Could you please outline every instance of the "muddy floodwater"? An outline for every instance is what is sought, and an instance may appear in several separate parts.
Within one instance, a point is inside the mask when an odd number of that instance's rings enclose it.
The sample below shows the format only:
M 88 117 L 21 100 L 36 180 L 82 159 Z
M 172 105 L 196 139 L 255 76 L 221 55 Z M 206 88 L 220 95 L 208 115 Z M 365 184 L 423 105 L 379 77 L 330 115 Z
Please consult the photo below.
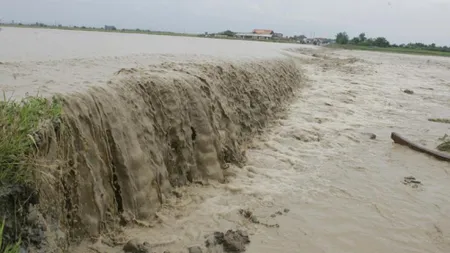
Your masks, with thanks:
M 279 56 L 279 50 L 292 47 L 288 44 L 266 43 L 253 43 L 246 41 L 239 41 L 195 38 L 191 37 L 179 37 L 96 32 L 89 32 L 43 29 L 13 28 L 4 27 L 0 33 L 0 84 L 2 88 L 9 96 L 20 97 L 27 95 L 45 95 L 57 92 L 75 92 L 84 90 L 87 86 L 98 85 L 106 82 L 111 78 L 112 74 L 122 68 L 135 68 L 163 62 L 177 62 L 210 61 L 216 58 L 231 60 L 262 59 Z
M 214 232 L 239 229 L 247 231 L 251 242 L 245 247 L 248 253 L 291 252 L 328 253 L 431 252 L 450 252 L 450 164 L 395 144 L 390 139 L 391 132 L 397 132 L 418 143 L 434 149 L 445 134 L 450 134 L 450 124 L 430 122 L 428 118 L 450 118 L 450 58 L 378 53 L 374 52 L 329 50 L 317 47 L 301 47 L 296 45 L 135 35 L 6 28 L 0 32 L 0 87 L 19 96 L 39 90 L 45 93 L 82 91 L 84 87 L 107 81 L 114 73 L 122 68 L 139 67 L 159 61 L 199 61 L 248 59 L 289 58 L 304 75 L 304 83 L 284 112 L 248 145 L 245 164 L 240 168 L 233 165 L 227 168 L 227 183 L 211 181 L 207 184 L 193 184 L 177 188 L 177 194 L 168 198 L 158 211 L 154 220 L 140 221 L 137 225 L 126 227 L 118 237 L 128 239 L 137 238 L 153 245 L 153 252 L 186 252 L 189 246 L 198 245 L 204 248 L 206 236 Z M 99 239 L 95 244 L 85 242 L 71 252 L 120 252 L 121 245 L 114 246 Z M 242 215 L 242 210 L 251 211 L 251 216 Z M 405 89 L 413 90 L 413 94 L 404 93 Z M 415 177 L 412 182 L 404 177 Z

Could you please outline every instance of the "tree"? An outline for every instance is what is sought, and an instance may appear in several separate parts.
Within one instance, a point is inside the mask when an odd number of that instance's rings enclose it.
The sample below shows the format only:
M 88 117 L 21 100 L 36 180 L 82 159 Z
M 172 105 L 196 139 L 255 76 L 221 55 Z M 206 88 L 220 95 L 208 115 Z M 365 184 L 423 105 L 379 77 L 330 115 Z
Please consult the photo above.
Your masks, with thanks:
M 355 45 L 360 43 L 360 38 L 358 37 L 354 37 L 350 42 L 351 44 L 355 44 Z
M 373 45 L 379 47 L 389 47 L 390 45 L 389 41 L 385 38 L 383 37 L 379 37 L 374 40 Z
M 225 30 L 227 31 L 222 32 L 222 34 L 230 37 L 234 37 L 235 35 L 235 33 L 230 30 Z
M 341 32 L 336 35 L 336 43 L 341 44 L 348 44 L 349 40 L 349 37 L 347 33 L 345 32 Z
M 363 42 L 366 41 L 367 38 L 366 37 L 365 33 L 361 33 L 359 36 L 359 41 Z

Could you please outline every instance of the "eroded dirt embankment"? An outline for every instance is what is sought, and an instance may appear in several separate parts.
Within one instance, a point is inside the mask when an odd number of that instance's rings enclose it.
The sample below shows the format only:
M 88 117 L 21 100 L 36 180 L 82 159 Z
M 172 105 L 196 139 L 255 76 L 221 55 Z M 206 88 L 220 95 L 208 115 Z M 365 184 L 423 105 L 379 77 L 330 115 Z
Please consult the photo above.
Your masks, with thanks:
M 56 164 L 43 173 L 40 189 L 40 211 L 46 215 L 49 236 L 47 240 L 48 246 L 66 247 L 72 241 L 106 235 L 115 231 L 121 225 L 135 221 L 149 221 L 175 187 L 192 183 L 204 184 L 209 180 L 227 181 L 224 175 L 228 163 L 241 164 L 245 162 L 246 143 L 268 123 L 302 84 L 303 78 L 294 62 L 287 58 L 281 58 L 256 62 L 236 63 L 161 64 L 142 69 L 123 69 L 117 72 L 106 87 L 96 87 L 85 93 L 72 94 L 63 98 L 63 111 L 62 126 L 45 134 L 40 144 L 41 156 L 51 164 Z M 56 231 L 56 237 L 50 234 Z

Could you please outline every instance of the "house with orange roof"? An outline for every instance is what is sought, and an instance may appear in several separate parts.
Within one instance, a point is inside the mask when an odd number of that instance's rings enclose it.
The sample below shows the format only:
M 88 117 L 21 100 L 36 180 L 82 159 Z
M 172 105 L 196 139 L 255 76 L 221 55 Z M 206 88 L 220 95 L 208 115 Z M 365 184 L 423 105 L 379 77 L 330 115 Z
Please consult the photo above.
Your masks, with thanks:
M 236 36 L 240 38 L 247 39 L 263 39 L 267 40 L 276 37 L 280 37 L 284 36 L 280 33 L 276 33 L 272 30 L 266 29 L 252 29 L 254 30 L 250 33 L 237 33 Z

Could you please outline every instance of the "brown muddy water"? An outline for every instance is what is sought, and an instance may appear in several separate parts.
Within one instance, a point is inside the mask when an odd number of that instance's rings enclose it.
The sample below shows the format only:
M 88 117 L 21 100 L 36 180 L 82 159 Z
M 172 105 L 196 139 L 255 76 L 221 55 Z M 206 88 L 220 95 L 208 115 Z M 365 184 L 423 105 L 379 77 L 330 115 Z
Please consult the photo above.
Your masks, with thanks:
M 398 132 L 423 145 L 433 148 L 439 144 L 439 138 L 450 133 L 450 124 L 429 122 L 427 118 L 450 118 L 450 59 L 446 58 L 304 48 L 276 44 L 133 35 L 89 33 L 5 28 L 0 35 L 17 32 L 18 37 L 35 38 L 35 43 L 21 42 L 27 53 L 1 49 L 0 82 L 2 89 L 17 90 L 16 96 L 21 96 L 28 88 L 35 92 L 45 79 L 55 81 L 44 84 L 44 93 L 82 91 L 90 96 L 78 94 L 69 100 L 70 113 L 76 119 L 97 122 L 88 108 L 91 102 L 107 112 L 112 100 L 118 105 L 97 119 L 115 124 L 111 129 L 114 141 L 121 140 L 113 131 L 125 137 L 132 136 L 115 145 L 129 151 L 112 153 L 131 159 L 130 164 L 124 164 L 125 176 L 137 180 L 127 188 L 131 194 L 123 193 L 122 200 L 137 217 L 128 226 L 112 231 L 99 229 L 98 220 L 104 219 L 101 209 L 108 206 L 108 200 L 82 195 L 90 193 L 73 186 L 74 191 L 81 193 L 80 206 L 96 208 L 78 216 L 94 239 L 71 247 L 71 252 L 121 252 L 122 245 L 110 242 L 125 242 L 133 237 L 153 245 L 153 252 L 187 252 L 187 247 L 194 245 L 204 247 L 205 237 L 216 231 L 239 229 L 247 231 L 251 240 L 246 253 L 280 252 L 450 252 L 450 203 L 449 164 L 391 143 L 390 132 Z M 182 127 L 193 125 L 201 130 L 203 115 L 190 112 L 190 108 L 211 112 L 202 106 L 203 99 L 195 95 L 203 83 L 189 79 L 192 75 L 202 77 L 209 85 L 209 98 L 233 119 L 234 111 L 249 117 L 232 120 L 236 126 L 218 116 L 210 127 L 221 137 L 199 130 L 197 139 L 206 143 L 198 152 L 183 136 L 179 139 L 194 156 L 204 155 L 210 157 L 215 144 L 237 148 L 229 152 L 236 155 L 240 149 L 228 143 L 235 140 L 247 154 L 243 166 L 223 166 L 221 158 L 203 161 L 201 157 L 196 157 L 197 165 L 192 171 L 209 172 L 205 177 L 214 179 L 201 184 L 189 183 L 169 189 L 161 205 L 153 204 L 156 193 L 146 191 L 148 174 L 135 156 L 145 156 L 145 152 L 159 153 L 139 141 L 147 141 L 147 127 L 155 116 L 146 114 L 145 105 L 153 104 L 137 96 L 142 90 L 132 88 L 143 80 L 155 80 L 157 90 L 164 90 L 164 83 L 182 80 L 189 84 L 167 88 L 186 92 L 195 102 L 177 102 L 187 119 L 175 119 L 174 109 L 162 106 L 161 111 Z M 111 191 L 99 179 L 104 174 L 87 162 L 86 186 L 107 196 Z M 88 127 L 89 123 L 78 123 L 74 120 L 73 127 L 89 138 L 89 145 L 99 145 L 102 128 Z M 284 112 L 274 110 L 286 105 L 283 101 L 289 89 L 296 90 Z M 254 218 L 247 219 L 238 213 L 241 208 L 251 210 Z M 404 184 L 405 177 L 414 176 L 421 184 Z M 103 86 L 104 92 L 87 90 L 90 85 Z M 149 166 L 161 166 L 165 171 L 166 163 L 155 165 L 155 159 L 148 158 Z M 244 131 L 246 122 L 259 134 Z M 85 155 L 81 161 L 100 161 Z M 155 138 L 155 143 L 162 144 L 166 137 Z M 240 132 L 253 137 L 252 141 L 246 139 Z M 414 90 L 414 94 L 405 94 L 404 89 Z M 257 125 L 262 122 L 270 122 L 264 128 Z M 176 161 L 178 166 L 192 161 Z M 254 90 L 259 99 L 251 98 Z M 131 109 L 139 112 L 135 118 Z M 121 75 L 113 75 L 123 68 Z M 244 103 L 249 100 L 260 104 Z M 65 45 L 57 42 L 67 40 Z M 140 170 L 145 176 L 139 178 Z

